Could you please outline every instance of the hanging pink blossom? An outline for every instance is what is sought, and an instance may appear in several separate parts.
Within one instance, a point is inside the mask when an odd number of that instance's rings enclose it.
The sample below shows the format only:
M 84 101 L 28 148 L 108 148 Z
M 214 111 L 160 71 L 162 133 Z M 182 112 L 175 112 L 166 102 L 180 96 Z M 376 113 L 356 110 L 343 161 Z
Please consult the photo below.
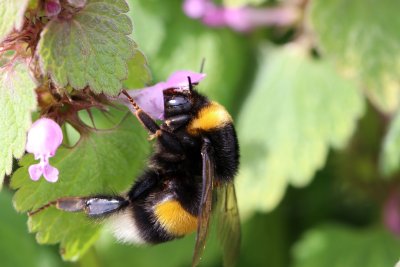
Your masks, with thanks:
M 160 120 L 164 119 L 164 100 L 163 91 L 170 88 L 180 88 L 184 89 L 189 87 L 188 80 L 190 76 L 192 84 L 198 84 L 201 80 L 205 78 L 206 74 L 189 71 L 181 70 L 183 71 L 177 71 L 169 76 L 166 82 L 160 82 L 152 86 L 137 90 L 128 90 L 128 94 L 134 99 L 139 106 L 143 110 L 147 113 L 154 119 Z M 126 105 L 134 112 L 133 108 L 124 96 L 120 96 L 124 103 Z
M 41 160 L 38 164 L 34 164 L 29 167 L 29 174 L 32 180 L 36 181 L 43 175 L 46 180 L 50 182 L 57 182 L 59 173 L 58 169 L 50 165 L 49 158 L 54 156 L 58 147 L 59 147 L 62 142 L 63 138 L 62 130 L 58 124 L 52 120 L 47 118 L 42 118 L 33 123 L 28 133 L 26 148 L 27 152 L 34 154 L 35 159 Z

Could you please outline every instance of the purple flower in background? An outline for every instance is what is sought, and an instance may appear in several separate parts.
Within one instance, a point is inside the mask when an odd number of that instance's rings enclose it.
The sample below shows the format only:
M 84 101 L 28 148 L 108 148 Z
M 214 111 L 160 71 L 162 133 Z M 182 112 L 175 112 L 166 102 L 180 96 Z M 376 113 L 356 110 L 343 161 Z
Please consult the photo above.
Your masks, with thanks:
M 57 16 L 61 11 L 61 5 L 59 0 L 47 0 L 45 3 L 45 8 L 46 16 L 50 17 Z
M 300 16 L 300 13 L 298 9 L 292 6 L 285 6 L 261 8 L 247 7 L 236 7 L 234 8 L 230 7 L 218 6 L 213 3 L 212 0 L 185 0 L 183 6 L 183 10 L 188 17 L 195 19 L 200 19 L 205 24 L 211 27 L 229 27 L 240 32 L 246 32 L 261 26 L 285 26 L 292 25 L 297 21 Z
M 393 233 L 399 236 L 400 234 L 400 195 L 398 190 L 393 190 L 389 195 L 384 204 L 383 211 L 383 218 L 385 226 Z
M 167 82 L 160 82 L 152 86 L 137 90 L 128 90 L 128 94 L 133 98 L 142 110 L 149 114 L 152 118 L 160 120 L 164 119 L 164 100 L 163 91 L 170 88 L 188 88 L 188 77 L 190 77 L 193 84 L 197 84 L 203 79 L 205 78 L 206 74 L 202 73 L 198 73 L 190 71 L 176 71 L 168 77 Z M 124 103 L 126 105 L 134 112 L 133 108 L 124 96 L 120 96 Z
M 46 180 L 50 182 L 57 182 L 59 173 L 58 169 L 50 165 L 49 160 L 50 157 L 54 156 L 57 149 L 62 142 L 63 138 L 62 130 L 58 124 L 52 120 L 47 118 L 42 118 L 33 123 L 28 133 L 26 148 L 27 152 L 34 154 L 35 159 L 39 159 L 41 161 L 37 164 L 34 164 L 29 167 L 29 174 L 32 180 L 36 181 L 43 175 Z
M 207 5 L 209 5 L 209 1 L 205 0 L 186 0 L 183 5 L 183 9 L 186 15 L 194 19 L 198 19 L 202 17 L 203 17 L 207 10 Z

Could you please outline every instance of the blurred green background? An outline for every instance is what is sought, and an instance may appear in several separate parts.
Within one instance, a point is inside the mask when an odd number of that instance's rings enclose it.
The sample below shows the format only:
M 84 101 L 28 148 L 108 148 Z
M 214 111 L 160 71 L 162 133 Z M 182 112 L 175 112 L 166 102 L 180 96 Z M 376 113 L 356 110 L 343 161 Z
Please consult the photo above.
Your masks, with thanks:
M 399 0 L 317 0 L 301 1 L 255 0 L 219 1 L 223 4 L 251 4 L 260 9 L 275 7 L 295 9 L 299 16 L 292 24 L 281 27 L 267 25 L 246 33 L 240 33 L 228 28 L 211 28 L 184 15 L 181 1 L 129 0 L 131 9 L 129 15 L 134 24 L 132 37 L 147 59 L 152 75 L 152 83 L 165 80 L 173 71 L 183 69 L 198 70 L 204 57 L 207 77 L 199 86 L 199 91 L 224 105 L 234 117 L 241 147 L 241 169 L 236 181 L 239 205 L 242 218 L 242 242 L 238 266 L 297 267 L 392 267 L 400 258 L 400 202 L 399 179 L 400 155 L 400 118 L 398 114 L 400 95 L 400 21 L 397 13 L 400 8 Z M 118 244 L 107 231 L 102 231 L 98 240 L 80 259 L 70 262 L 61 260 L 58 245 L 37 245 L 34 234 L 28 233 L 27 216 L 17 213 L 13 207 L 13 192 L 7 185 L 0 194 L 0 267 L 51 266 L 113 267 L 190 266 L 195 235 L 153 247 L 140 247 Z M 221 253 L 212 230 L 200 266 L 222 266 Z M 125 83 L 130 88 L 140 87 L 140 82 L 134 79 Z M 100 121 L 103 114 L 94 114 Z

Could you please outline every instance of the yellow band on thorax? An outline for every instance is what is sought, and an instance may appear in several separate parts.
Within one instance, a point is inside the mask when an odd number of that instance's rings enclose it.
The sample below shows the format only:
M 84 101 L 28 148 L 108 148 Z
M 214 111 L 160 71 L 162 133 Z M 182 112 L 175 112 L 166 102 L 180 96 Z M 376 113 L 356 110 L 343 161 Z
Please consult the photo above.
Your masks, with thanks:
M 218 128 L 220 128 L 227 124 L 232 122 L 232 119 L 230 115 L 223 106 L 215 102 L 211 102 L 211 103 L 200 110 L 198 116 L 189 124 L 187 129 L 190 134 L 197 134 L 202 131 L 209 131 Z

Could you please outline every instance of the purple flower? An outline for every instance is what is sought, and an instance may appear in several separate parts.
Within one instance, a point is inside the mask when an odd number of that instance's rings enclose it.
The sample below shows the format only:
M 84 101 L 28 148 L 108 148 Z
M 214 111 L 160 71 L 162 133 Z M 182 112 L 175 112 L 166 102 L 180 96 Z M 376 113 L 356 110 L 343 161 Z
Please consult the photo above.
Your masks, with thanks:
M 163 91 L 170 88 L 180 88 L 184 89 L 188 87 L 188 77 L 190 77 L 193 84 L 197 84 L 207 75 L 203 73 L 198 73 L 190 71 L 176 71 L 168 77 L 167 82 L 160 82 L 152 86 L 137 90 L 128 90 L 128 94 L 133 98 L 142 110 L 149 114 L 152 118 L 160 120 L 164 119 L 164 100 Z M 133 108 L 124 96 L 120 96 L 120 99 L 122 99 L 124 104 L 126 105 L 134 112 Z
M 294 24 L 300 17 L 300 13 L 298 9 L 289 5 L 283 6 L 262 8 L 246 7 L 236 7 L 234 8 L 215 5 L 211 0 L 186 0 L 183 5 L 183 10 L 187 16 L 196 19 L 200 19 L 205 24 L 211 27 L 229 27 L 240 32 L 246 32 L 261 26 L 289 26 Z
M 185 0 L 183 4 L 183 9 L 186 15 L 191 18 L 196 19 L 203 17 L 207 10 L 207 5 L 209 5 L 210 0 Z
M 393 233 L 398 236 L 400 235 L 400 199 L 399 190 L 395 189 L 391 192 L 390 192 L 384 204 L 383 211 L 383 220 L 386 227 Z
M 61 5 L 59 0 L 47 0 L 45 3 L 45 8 L 46 16 L 50 17 L 57 16 L 61 11 Z
M 42 118 L 33 123 L 28 133 L 26 148 L 27 152 L 34 154 L 35 159 L 39 159 L 41 161 L 37 164 L 31 165 L 29 168 L 29 174 L 32 180 L 36 181 L 43 175 L 46 180 L 50 182 L 57 182 L 59 173 L 58 169 L 50 165 L 49 160 L 50 157 L 54 156 L 57 149 L 62 142 L 63 138 L 62 130 L 58 124 L 52 120 L 47 118 Z

